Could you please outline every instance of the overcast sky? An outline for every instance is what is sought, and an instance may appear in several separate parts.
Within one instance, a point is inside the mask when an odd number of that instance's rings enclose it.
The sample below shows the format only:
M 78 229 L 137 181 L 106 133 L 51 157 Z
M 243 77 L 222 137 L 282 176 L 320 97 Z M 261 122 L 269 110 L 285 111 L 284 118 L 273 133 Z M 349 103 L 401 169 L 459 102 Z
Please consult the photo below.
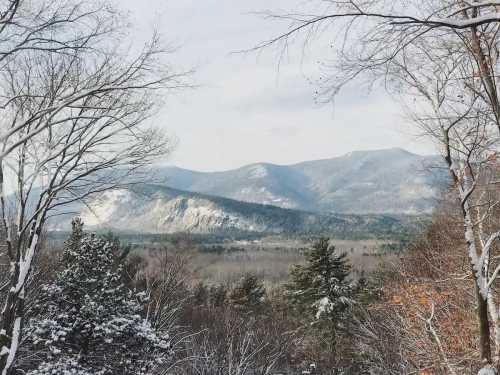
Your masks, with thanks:
M 381 92 L 369 94 L 354 84 L 340 94 L 333 105 L 318 105 L 314 103 L 315 81 L 319 76 L 317 61 L 330 59 L 328 41 L 318 42 L 301 58 L 300 44 L 282 63 L 278 72 L 278 50 L 269 50 L 259 54 L 240 54 L 232 52 L 251 47 L 283 30 L 283 26 L 250 13 L 270 9 L 291 9 L 296 0 L 118 0 L 118 4 L 129 10 L 134 27 L 133 41 L 140 41 L 156 26 L 165 40 L 181 48 L 171 57 L 171 63 L 179 69 L 197 68 L 192 80 L 200 87 L 169 98 L 165 107 L 157 120 L 168 132 L 179 139 L 178 147 L 167 162 L 181 167 L 204 171 L 224 170 L 256 162 L 267 162 L 285 164 L 336 156 L 355 150 L 401 147 L 417 153 L 433 153 L 432 146 L 415 137 L 416 130 L 406 124 L 397 104 Z

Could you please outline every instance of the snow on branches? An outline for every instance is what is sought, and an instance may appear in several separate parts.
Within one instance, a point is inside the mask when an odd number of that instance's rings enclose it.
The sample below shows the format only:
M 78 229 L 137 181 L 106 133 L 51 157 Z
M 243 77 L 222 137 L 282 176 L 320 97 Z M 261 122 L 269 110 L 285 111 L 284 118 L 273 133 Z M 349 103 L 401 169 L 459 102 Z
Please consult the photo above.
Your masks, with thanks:
M 55 281 L 42 287 L 42 292 L 36 304 L 36 317 L 27 322 L 27 341 L 33 351 L 39 353 L 40 362 L 36 363 L 30 375 L 52 374 L 54 369 L 58 369 L 56 373 L 99 374 L 147 375 L 157 366 L 168 362 L 172 350 L 168 333 L 154 329 L 149 321 L 144 318 L 144 303 L 146 299 L 144 293 L 135 293 L 127 289 L 122 281 L 119 249 L 116 244 L 92 234 L 83 234 L 80 221 L 75 221 L 73 233 L 63 253 L 63 263 L 65 268 L 56 275 Z

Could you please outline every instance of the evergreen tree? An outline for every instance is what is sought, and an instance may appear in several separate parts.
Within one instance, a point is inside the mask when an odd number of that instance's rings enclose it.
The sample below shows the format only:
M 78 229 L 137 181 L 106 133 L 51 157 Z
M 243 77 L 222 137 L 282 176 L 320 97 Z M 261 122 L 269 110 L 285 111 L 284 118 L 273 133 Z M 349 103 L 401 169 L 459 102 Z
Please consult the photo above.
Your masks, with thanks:
M 313 247 L 306 254 L 306 265 L 296 265 L 291 272 L 291 282 L 286 285 L 286 295 L 292 307 L 303 317 L 317 325 L 328 327 L 333 335 L 345 318 L 353 301 L 354 288 L 349 278 L 351 268 L 346 258 L 346 254 L 337 254 L 334 247 L 330 246 L 329 239 L 323 238 L 314 243 Z
M 143 315 L 144 294 L 133 293 L 124 286 L 121 276 L 120 249 L 117 241 L 110 242 L 91 234 L 84 234 L 81 221 L 77 220 L 73 222 L 73 231 L 64 249 L 63 260 L 65 268 L 57 274 L 54 283 L 42 287 L 42 295 L 37 304 L 38 314 L 28 322 L 28 343 L 39 356 L 40 362 L 37 368 L 27 373 L 31 375 L 62 374 L 135 375 L 149 375 L 154 367 L 167 361 L 171 350 L 167 333 L 155 331 Z
M 265 301 L 266 292 L 264 286 L 254 274 L 246 274 L 239 282 L 230 293 L 229 300 L 234 307 L 241 310 L 245 310 L 253 312 L 256 312 L 262 308 Z

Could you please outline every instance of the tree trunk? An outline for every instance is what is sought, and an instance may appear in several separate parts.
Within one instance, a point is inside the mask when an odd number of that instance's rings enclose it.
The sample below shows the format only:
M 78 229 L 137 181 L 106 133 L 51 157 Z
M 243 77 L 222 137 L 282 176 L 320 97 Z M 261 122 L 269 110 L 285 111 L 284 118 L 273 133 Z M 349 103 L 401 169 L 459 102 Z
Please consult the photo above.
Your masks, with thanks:
M 491 350 L 490 339 L 490 329 L 488 313 L 488 308 L 487 301 L 482 297 L 479 288 L 476 282 L 476 283 L 475 291 L 476 289 L 477 308 L 477 312 L 479 324 L 479 345 L 480 357 L 483 364 L 491 364 L 492 362 Z
M 2 352 L 0 358 L 0 367 L 1 375 L 12 375 L 14 361 L 20 340 L 21 334 L 21 325 L 24 315 L 24 287 L 19 293 L 15 293 L 12 289 L 9 293 L 6 304 L 4 308 L 0 339 L 0 348 L 2 348 Z
M 22 330 L 22 324 L 24 319 L 25 301 L 25 293 L 27 281 L 32 268 L 32 263 L 39 246 L 39 238 L 43 222 L 39 216 L 34 227 L 33 233 L 30 237 L 29 246 L 22 255 L 22 248 L 17 249 L 16 259 L 13 263 L 10 285 L 10 289 L 2 313 L 2 324 L 0 327 L 0 375 L 11 375 L 13 370 L 15 359 L 21 338 Z M 40 215 L 45 215 L 44 211 Z

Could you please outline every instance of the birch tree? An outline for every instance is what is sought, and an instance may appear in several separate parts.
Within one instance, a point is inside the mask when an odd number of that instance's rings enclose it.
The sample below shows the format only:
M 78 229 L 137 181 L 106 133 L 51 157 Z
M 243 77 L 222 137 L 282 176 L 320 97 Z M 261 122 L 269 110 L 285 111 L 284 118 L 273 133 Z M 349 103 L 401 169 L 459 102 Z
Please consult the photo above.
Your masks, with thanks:
M 492 271 L 493 248 L 500 235 L 497 223 L 487 229 L 484 224 L 491 219 L 492 210 L 500 203 L 500 197 L 494 193 L 496 163 L 499 136 L 495 110 L 482 95 L 483 82 L 476 70 L 475 58 L 461 49 L 459 44 L 445 39 L 437 41 L 422 40 L 414 44 L 421 52 L 416 51 L 411 56 L 395 57 L 392 61 L 391 79 L 398 83 L 398 91 L 403 95 L 405 106 L 411 120 L 419 126 L 427 136 L 434 140 L 442 155 L 451 176 L 461 211 L 464 224 L 464 237 L 467 247 L 477 304 L 477 314 L 479 329 L 479 346 L 483 362 L 498 362 L 500 350 L 500 341 L 495 339 L 495 350 L 492 358 L 490 344 L 491 338 L 490 323 L 493 323 L 495 338 L 498 333 L 498 310 L 493 306 L 492 287 L 499 273 Z M 440 53 L 428 54 L 433 48 L 439 49 Z M 421 66 L 418 70 L 411 69 L 414 66 Z
M 486 188 L 495 182 L 491 175 L 498 148 L 497 140 L 500 130 L 497 82 L 498 72 L 500 1 L 477 1 L 468 2 L 456 0 L 436 1 L 432 0 L 414 1 L 355 0 L 343 1 L 328 0 L 315 2 L 310 10 L 283 14 L 266 14 L 270 18 L 288 23 L 287 31 L 257 46 L 257 49 L 279 44 L 286 49 L 294 41 L 301 38 L 304 44 L 312 43 L 314 36 L 333 35 L 335 57 L 334 62 L 324 62 L 320 96 L 327 100 L 331 99 L 347 84 L 354 80 L 365 78 L 370 86 L 379 81 L 392 93 L 403 99 L 413 118 L 439 145 L 455 185 L 464 220 L 464 237 L 471 266 L 478 308 L 479 344 L 481 361 L 492 364 L 490 318 L 494 323 L 494 330 L 498 333 L 498 310 L 492 302 L 492 289 L 499 272 L 490 264 L 492 248 L 499 236 L 498 229 L 485 234 L 482 224 L 497 204 L 498 197 L 486 205 L 481 198 Z M 498 348 L 494 355 L 498 361 Z
M 498 364 L 500 355 L 499 324 L 499 311 L 497 303 L 498 291 L 493 288 L 498 278 L 499 271 L 497 242 L 500 237 L 500 232 L 494 215 L 496 207 L 500 204 L 497 183 L 499 140 L 495 123 L 491 121 L 491 109 L 483 105 L 473 91 L 457 91 L 456 82 L 463 83 L 467 78 L 455 73 L 455 69 L 463 72 L 458 64 L 448 70 L 444 69 L 427 81 L 420 77 L 418 91 L 424 95 L 419 97 L 418 111 L 415 107 L 411 114 L 413 119 L 439 146 L 453 182 L 464 225 L 464 238 L 471 267 L 471 274 L 476 297 L 479 328 L 479 341 L 482 358 L 489 355 L 493 363 Z M 442 352 L 440 338 L 431 331 L 429 320 L 426 320 L 430 331 L 436 339 L 436 343 Z M 493 338 L 494 346 L 493 354 L 489 344 Z
M 0 84 L 3 101 L 0 140 L 0 192 L 4 192 L 6 184 L 15 191 L 8 197 L 0 193 L 1 221 L 6 233 L 6 252 L 10 263 L 9 290 L 2 311 L 0 333 L 0 374 L 7 375 L 12 373 L 18 347 L 21 340 L 26 290 L 39 248 L 40 236 L 49 218 L 63 212 L 72 202 L 83 202 L 102 191 L 138 182 L 148 165 L 166 155 L 171 150 L 171 142 L 162 132 L 152 125 L 152 119 L 161 104 L 161 97 L 166 90 L 182 87 L 182 75 L 172 73 L 162 59 L 166 52 L 155 35 L 135 56 L 127 50 L 129 46 L 120 46 L 124 23 L 116 21 L 115 12 L 103 3 L 90 2 L 95 7 L 88 11 L 87 2 L 62 1 L 51 7 L 49 2 L 39 2 L 49 8 L 37 11 L 32 5 L 38 2 L 24 2 L 20 0 L 13 10 L 12 20 L 19 16 L 33 31 L 27 33 L 28 44 L 21 44 L 22 53 L 12 48 L 0 69 L 2 80 Z M 43 15 L 47 16 L 49 26 L 38 29 L 36 25 Z M 17 27 L 17 23 L 10 21 L 4 28 Z M 48 41 L 44 34 L 45 30 L 52 37 Z

